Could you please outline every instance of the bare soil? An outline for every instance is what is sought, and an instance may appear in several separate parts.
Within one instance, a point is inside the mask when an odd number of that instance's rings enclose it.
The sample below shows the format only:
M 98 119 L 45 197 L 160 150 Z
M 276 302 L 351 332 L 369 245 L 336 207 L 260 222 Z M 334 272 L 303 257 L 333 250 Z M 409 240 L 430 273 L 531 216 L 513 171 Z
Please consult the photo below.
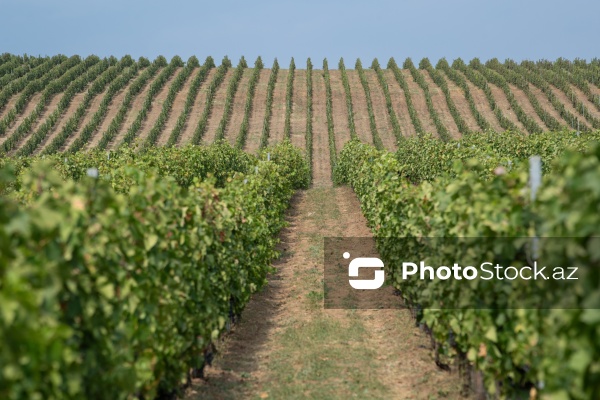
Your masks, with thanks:
M 0 144 L 2 144 L 6 139 L 12 135 L 26 118 L 30 116 L 37 106 L 41 98 L 42 93 L 38 92 L 31 96 L 29 100 L 23 110 L 15 119 L 5 132 L 4 137 L 0 136 Z
M 474 132 L 479 131 L 480 129 L 476 119 L 471 111 L 470 107 L 463 90 L 458 86 L 447 76 L 443 70 L 437 70 L 437 72 L 443 76 L 447 84 L 450 94 L 450 96 L 459 112 L 462 118 L 465 122 L 469 131 Z
M 306 149 L 306 134 L 307 104 L 307 84 L 306 79 L 307 71 L 296 69 L 295 72 L 292 101 L 291 126 L 291 142 L 296 146 L 303 149 Z M 315 75 L 314 71 L 311 75 Z
M 585 107 L 586 113 L 587 113 L 597 119 L 600 119 L 600 112 L 594 103 L 590 102 L 586 95 L 577 87 L 575 85 L 571 85 L 571 88 L 576 95 L 579 101 L 583 103 Z M 592 89 L 591 91 L 593 94 L 594 92 Z M 590 87 L 593 85 L 589 85 Z
M 21 95 L 23 93 L 19 92 L 11 96 L 11 97 L 4 107 L 0 110 L 0 120 L 4 119 L 9 112 L 9 111 L 13 109 L 17 101 Z
M 373 136 L 370 128 L 369 115 L 367 109 L 367 102 L 364 89 L 357 71 L 348 69 L 346 71 L 350 88 L 353 113 L 354 113 L 354 122 L 357 136 L 363 143 L 373 144 Z M 358 110 L 364 110 L 364 112 L 358 112 Z
M 61 152 L 69 148 L 79 135 L 81 131 L 91 120 L 96 111 L 98 110 L 103 99 L 106 96 L 108 89 L 109 84 L 106 89 L 101 93 L 95 96 L 92 100 L 89 107 L 85 111 L 78 127 L 65 141 L 61 149 Z
M 313 86 L 313 119 L 312 123 L 313 135 L 313 161 L 312 165 L 313 173 L 313 186 L 317 186 L 329 185 L 331 181 L 331 164 L 329 142 L 326 107 L 326 94 L 325 81 L 322 72 L 314 70 L 312 74 Z
M 390 151 L 394 151 L 397 149 L 396 138 L 394 134 L 390 116 L 387 109 L 387 105 L 385 95 L 374 70 L 370 69 L 365 69 L 364 72 L 370 89 L 371 99 L 377 130 L 385 148 Z
M 555 97 L 564 105 L 566 110 L 574 116 L 579 119 L 580 126 L 590 127 L 588 122 L 586 121 L 584 117 L 580 115 L 578 111 L 574 108 L 571 101 L 567 95 L 561 90 L 551 85 L 550 86 L 551 90 Z
M 296 194 L 288 215 L 289 226 L 283 230 L 279 247 L 283 254 L 274 264 L 276 270 L 261 293 L 256 294 L 244 312 L 242 320 L 219 346 L 219 357 L 205 372 L 205 380 L 195 380 L 186 395 L 186 399 L 211 399 L 266 398 L 282 399 L 319 398 L 343 399 L 353 397 L 363 398 L 402 399 L 460 398 L 461 381 L 457 374 L 444 371 L 436 367 L 432 355 L 429 338 L 418 329 L 407 310 L 325 310 L 322 306 L 322 277 L 323 237 L 329 236 L 363 237 L 372 235 L 361 213 L 358 200 L 349 187 L 321 186 Z
M 430 133 L 435 136 L 439 136 L 437 130 L 429 112 L 426 102 L 424 92 L 414 80 L 409 70 L 401 70 L 402 75 L 407 83 L 411 97 L 412 102 L 423 128 L 426 133 Z
M 459 138 L 461 135 L 448 106 L 446 98 L 442 91 L 433 80 L 426 70 L 420 70 L 421 74 L 423 75 L 424 79 L 428 86 L 432 102 L 441 121 L 453 138 Z
M 167 142 L 176 124 L 179 117 L 184 110 L 186 101 L 191 88 L 191 85 L 200 68 L 195 68 L 188 77 L 175 97 L 170 113 L 167 119 L 163 130 L 157 141 L 158 146 L 164 146 Z
M 331 70 L 329 71 L 332 96 L 332 113 L 335 137 L 336 149 L 338 153 L 342 149 L 344 144 L 351 139 L 348 121 L 348 111 L 346 103 L 346 96 L 342 81 L 340 70 Z
M 226 74 L 223 81 L 217 90 L 213 100 L 211 112 L 207 125 L 207 128 L 202 139 L 202 143 L 207 144 L 213 143 L 215 138 L 217 129 L 222 119 L 224 112 L 225 102 L 229 85 L 234 71 L 233 69 L 229 69 Z
M 247 68 L 244 72 L 241 78 L 236 92 L 234 98 L 231 117 L 225 133 L 225 138 L 233 145 L 235 145 L 243 120 L 245 112 L 245 106 L 250 78 L 253 72 L 253 68 Z
M 269 144 L 277 143 L 282 141 L 284 137 L 286 102 L 287 77 L 289 73 L 289 70 L 279 69 L 273 95 L 272 111 L 271 115 L 269 137 Z
M 405 94 L 403 90 L 396 80 L 393 71 L 388 69 L 383 70 L 384 76 L 390 92 L 390 96 L 392 100 L 393 107 L 397 117 L 401 130 L 402 135 L 406 137 L 416 136 L 416 131 L 414 126 L 411 121 Z
M 260 140 L 262 132 L 266 110 L 266 103 L 268 84 L 272 70 L 270 69 L 262 69 L 255 90 L 252 106 L 252 111 L 249 120 L 249 127 L 245 150 L 246 151 L 252 154 L 256 154 L 260 145 Z

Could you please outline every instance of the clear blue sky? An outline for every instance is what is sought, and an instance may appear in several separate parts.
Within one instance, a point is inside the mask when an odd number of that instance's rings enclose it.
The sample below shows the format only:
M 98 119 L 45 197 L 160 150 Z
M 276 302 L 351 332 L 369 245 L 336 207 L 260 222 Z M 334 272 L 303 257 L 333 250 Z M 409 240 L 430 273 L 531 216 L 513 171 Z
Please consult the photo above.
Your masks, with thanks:
M 554 59 L 559 57 L 589 59 L 600 56 L 600 2 L 596 0 L 581 1 L 531 0 L 387 0 L 383 1 L 327 0 L 263 1 L 219 0 L 209 2 L 186 0 L 157 1 L 150 0 L 0 0 L 0 53 L 43 55 L 66 54 L 117 56 L 127 55 L 148 57 L 180 55 L 184 60 L 195 54 L 202 62 L 207 55 L 212 55 L 218 63 L 227 54 L 235 64 L 243 54 L 251 65 L 259 54 L 269 67 L 276 56 L 284 68 L 293 55 L 299 68 L 304 68 L 307 57 L 311 57 L 315 66 L 321 68 L 323 58 L 327 57 L 331 67 L 336 67 L 339 57 L 343 56 L 347 66 L 352 68 L 358 56 L 367 67 L 375 56 L 384 64 L 392 55 L 400 63 L 408 56 L 416 62 L 427 56 L 433 62 L 444 56 L 450 61 L 458 57 L 468 60 L 477 57 L 484 61 L 491 58 L 523 60 Z

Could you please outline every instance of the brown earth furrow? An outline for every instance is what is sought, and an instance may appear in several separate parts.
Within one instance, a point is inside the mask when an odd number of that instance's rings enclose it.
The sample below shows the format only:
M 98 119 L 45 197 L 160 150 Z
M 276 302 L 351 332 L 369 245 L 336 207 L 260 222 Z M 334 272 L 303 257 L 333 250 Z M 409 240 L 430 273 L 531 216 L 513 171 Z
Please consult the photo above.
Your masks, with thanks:
M 9 112 L 13 109 L 17 101 L 21 95 L 23 93 L 19 92 L 11 96 L 11 97 L 4 107 L 0 110 L 0 120 L 4 119 Z
M 545 93 L 541 92 L 543 91 L 530 83 L 529 88 L 532 93 L 537 99 L 541 107 L 559 122 L 561 125 L 568 126 L 568 123 L 560 115 L 549 100 Z
M 256 87 L 252 105 L 252 109 L 249 120 L 249 127 L 245 146 L 245 150 L 251 154 L 256 154 L 260 146 L 260 141 L 262 133 L 266 108 L 266 102 L 268 91 L 268 84 L 271 73 L 271 69 L 264 69 L 260 71 L 259 78 Z
M 388 69 L 383 70 L 383 71 L 386 82 L 388 86 L 393 107 L 397 117 L 401 132 L 404 137 L 416 136 L 416 131 L 414 126 L 411 121 L 405 94 L 403 90 L 396 80 L 393 71 Z
M 50 131 L 38 146 L 34 153 L 35 154 L 39 153 L 47 144 L 51 143 L 54 138 L 60 133 L 68 121 L 82 103 L 87 92 L 87 88 L 74 96 L 66 110 L 62 114 L 52 130 Z M 88 87 L 92 85 L 90 84 Z
M 420 87 L 414 80 L 409 70 L 400 70 L 408 86 L 410 92 L 413 105 L 421 122 L 421 124 L 425 132 L 433 134 L 434 136 L 438 136 L 437 130 L 429 112 L 423 91 Z
M 447 84 L 450 94 L 450 96 L 455 105 L 458 110 L 460 115 L 464 121 L 467 126 L 468 131 L 473 132 L 481 131 L 480 127 L 478 126 L 477 121 L 473 115 L 469 106 L 469 104 L 466 98 L 463 90 L 458 86 L 441 70 L 436 71 L 443 76 Z
M 564 105 L 565 109 L 578 119 L 581 127 L 585 127 L 590 128 L 589 124 L 582 115 L 580 115 L 578 111 L 574 108 L 570 99 L 563 91 L 559 89 L 552 85 L 550 85 L 550 88 L 555 97 Z M 578 126 L 573 126 L 574 130 Z M 570 122 L 568 125 L 571 126 Z
M 269 139 L 268 144 L 274 144 L 282 141 L 284 137 L 286 102 L 286 97 L 287 77 L 289 73 L 289 70 L 280 69 L 277 78 L 273 98 L 271 119 L 270 124 Z
M 111 143 L 106 147 L 109 149 L 118 146 L 121 142 L 138 115 L 153 83 L 160 75 L 162 72 L 162 68 L 150 79 L 148 81 L 144 87 L 133 100 L 129 109 L 127 110 L 126 115 L 117 135 L 113 139 Z M 121 102 L 119 102 L 115 111 L 115 114 L 121 106 Z M 100 136 L 104 134 L 104 130 L 99 131 Z M 109 127 L 112 118 L 107 120 Z
M 230 68 L 226 74 L 223 81 L 216 92 L 213 100 L 211 113 L 207 124 L 207 128 L 202 139 L 202 144 L 209 144 L 213 143 L 215 138 L 218 127 L 223 117 L 225 108 L 225 102 L 229 85 L 235 69 Z
M 340 70 L 329 70 L 332 100 L 332 113 L 334 128 L 336 148 L 337 152 L 339 153 L 343 147 L 343 145 L 351 139 L 351 137 L 348 122 L 348 111 L 346 103 L 346 96 L 342 81 Z
M 31 96 L 23 110 L 15 119 L 5 132 L 4 137 L 0 136 L 0 144 L 8 137 L 13 134 L 16 130 L 26 118 L 30 116 L 37 106 L 42 96 L 42 92 L 38 92 Z
M 208 73 L 198 92 L 187 121 L 177 142 L 184 145 L 189 143 L 192 139 L 197 126 L 203 113 L 207 98 L 208 88 L 215 75 L 217 72 L 217 68 L 212 68 Z
M 62 92 L 52 96 L 50 100 L 46 105 L 36 120 L 32 125 L 32 127 L 27 134 L 23 137 L 9 154 L 14 154 L 22 145 L 28 141 L 32 134 L 38 130 L 46 120 L 46 119 L 56 108 L 58 104 L 64 95 L 64 92 Z M 18 129 L 16 125 L 13 126 L 14 129 L 13 132 Z M 10 134 L 6 136 L 7 138 Z
M 313 171 L 313 186 L 326 186 L 330 184 L 331 180 L 331 166 L 327 118 L 327 106 L 325 82 L 322 71 L 318 70 L 313 70 L 312 75 L 313 103 L 313 118 L 312 122 L 313 138 L 313 161 L 312 165 Z
M 578 99 L 585 107 L 586 116 L 588 114 L 597 119 L 600 119 L 600 112 L 596 106 L 596 105 L 591 102 L 588 98 L 579 88 L 574 85 L 571 85 L 571 88 L 576 95 Z
M 457 125 L 456 124 L 448 106 L 446 98 L 442 91 L 433 80 L 426 70 L 419 71 L 422 75 L 429 88 L 429 91 L 433 105 L 442 123 L 446 128 L 451 136 L 454 138 L 459 138 L 461 134 Z
M 346 70 L 347 75 L 350 88 L 353 113 L 354 113 L 354 121 L 356 133 L 359 139 L 364 143 L 373 144 L 373 136 L 370 128 L 369 115 L 367 109 L 367 102 L 365 92 L 359 76 L 357 70 Z
M 377 130 L 385 148 L 390 151 L 394 151 L 397 149 L 396 138 L 394 134 L 393 129 L 387 107 L 385 95 L 378 80 L 376 72 L 371 69 L 365 69 L 364 72 L 366 78 L 370 89 L 371 99 Z
M 295 71 L 292 101 L 291 125 L 290 134 L 292 144 L 300 148 L 305 149 L 306 147 L 306 122 L 307 112 L 306 108 L 307 104 L 307 95 L 306 70 L 300 70 L 296 69 Z M 315 74 L 313 71 L 313 80 Z
M 117 114 L 122 105 L 126 95 L 129 91 L 130 87 L 136 80 L 142 72 L 144 70 L 140 70 L 121 90 L 114 95 L 112 100 L 108 106 L 106 114 L 98 128 L 91 137 L 85 147 L 86 150 L 92 149 L 96 147 L 104 134 L 109 127 L 112 121 Z M 97 110 L 96 108 L 91 108 L 92 112 L 89 118 L 91 119 Z M 133 108 L 129 108 L 128 113 L 134 113 Z M 145 87 L 149 87 L 150 82 L 148 82 Z
M 543 121 L 536 112 L 528 97 L 524 91 L 512 84 L 509 84 L 509 87 L 515 98 L 517 102 L 529 117 L 533 119 L 544 131 L 548 128 Z
M 474 101 L 476 108 L 479 112 L 485 119 L 490 125 L 493 130 L 497 132 L 503 132 L 504 130 L 501 126 L 493 110 L 490 105 L 488 100 L 483 90 L 478 87 L 469 80 L 466 77 L 463 73 L 457 70 L 455 71 L 462 76 L 467 84 L 470 93 Z
M 247 68 L 244 72 L 241 78 L 236 92 L 234 98 L 231 117 L 225 133 L 225 138 L 233 145 L 235 145 L 243 120 L 245 111 L 245 106 L 249 84 L 250 77 L 252 76 L 253 70 L 252 68 Z
M 146 116 L 141 125 L 136 137 L 136 140 L 145 140 L 157 121 L 162 111 L 163 105 L 169 93 L 169 91 L 176 77 L 180 74 L 184 67 L 177 67 L 170 77 L 167 80 L 164 85 L 156 95 L 153 100 Z M 164 133 L 164 128 L 161 134 L 162 136 Z M 119 141 L 114 143 L 120 143 Z
M 525 133 L 527 131 L 523 125 L 518 119 L 516 115 L 512 109 L 505 94 L 502 89 L 492 83 L 488 82 L 488 83 L 497 106 L 499 107 L 505 117 L 509 120 L 516 125 L 519 130 Z
M 194 68 L 184 83 L 180 91 L 176 95 L 169 115 L 165 123 L 164 128 L 157 141 L 157 145 L 164 146 L 167 142 L 174 128 L 181 113 L 184 109 L 188 94 L 190 90 L 192 82 L 196 76 L 200 68 Z

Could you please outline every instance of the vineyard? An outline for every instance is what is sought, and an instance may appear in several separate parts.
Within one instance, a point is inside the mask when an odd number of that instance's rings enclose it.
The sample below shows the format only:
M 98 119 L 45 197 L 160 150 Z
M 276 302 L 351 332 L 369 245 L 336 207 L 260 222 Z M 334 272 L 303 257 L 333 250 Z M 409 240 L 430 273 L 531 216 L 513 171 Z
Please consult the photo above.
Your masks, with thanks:
M 462 397 L 600 399 L 600 302 L 597 241 L 600 231 L 600 60 L 527 61 L 429 60 L 363 64 L 307 60 L 304 70 L 294 58 L 282 65 L 276 58 L 270 68 L 261 59 L 240 61 L 155 58 L 41 57 L 0 55 L 0 343 L 0 399 L 143 398 L 227 398 L 231 397 L 290 398 L 458 398 Z M 558 261 L 580 265 L 583 284 L 560 301 L 547 294 L 564 290 L 560 285 L 543 287 L 470 286 L 403 280 L 399 265 L 407 253 L 388 238 L 535 237 L 575 238 L 567 245 L 542 248 Z M 370 323 L 358 323 L 355 309 L 333 314 L 323 309 L 323 238 L 330 236 L 374 237 L 382 260 L 388 266 L 395 300 L 407 305 L 410 314 L 389 310 L 365 311 Z M 520 249 L 494 243 L 483 250 L 493 258 L 520 262 Z M 542 180 L 536 196 L 531 195 L 530 157 L 540 156 Z M 449 249 L 418 243 L 414 255 L 442 254 Z M 492 298 L 495 309 L 463 307 Z M 368 385 L 372 370 L 382 371 L 380 381 Z M 408 360 L 392 367 L 384 354 Z M 386 343 L 373 339 L 383 331 Z M 444 371 L 458 369 L 460 378 Z M 548 307 L 535 308 L 541 298 Z

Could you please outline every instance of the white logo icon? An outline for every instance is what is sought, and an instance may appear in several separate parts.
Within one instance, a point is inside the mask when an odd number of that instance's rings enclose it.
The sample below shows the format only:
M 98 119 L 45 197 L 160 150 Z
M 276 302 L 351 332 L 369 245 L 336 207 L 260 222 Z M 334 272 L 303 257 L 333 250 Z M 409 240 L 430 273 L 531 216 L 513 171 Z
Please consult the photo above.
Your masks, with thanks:
M 359 257 L 352 260 L 349 265 L 349 277 L 359 277 L 359 268 L 383 268 L 384 264 L 382 260 L 378 258 L 366 257 Z M 379 269 L 374 271 L 375 275 L 374 279 L 370 280 L 358 279 L 350 279 L 349 282 L 354 289 L 366 289 L 370 290 L 379 289 L 384 283 L 385 279 L 384 274 L 384 270 Z M 350 254 L 346 252 L 342 255 L 346 259 L 350 259 Z

